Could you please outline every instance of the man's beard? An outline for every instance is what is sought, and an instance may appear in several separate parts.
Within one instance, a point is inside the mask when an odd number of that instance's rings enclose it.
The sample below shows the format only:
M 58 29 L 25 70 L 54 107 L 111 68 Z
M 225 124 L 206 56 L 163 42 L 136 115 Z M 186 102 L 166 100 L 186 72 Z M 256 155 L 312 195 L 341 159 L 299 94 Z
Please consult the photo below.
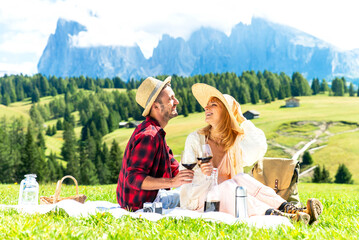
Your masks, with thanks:
M 168 121 L 173 118 L 177 116 L 178 116 L 178 112 L 176 110 L 175 113 L 171 113 L 173 112 L 171 107 L 171 109 L 170 113 L 169 111 L 165 111 L 165 106 L 162 104 L 160 104 L 161 110 L 161 112 L 164 112 L 164 116 L 163 114 L 164 119 L 166 119 Z

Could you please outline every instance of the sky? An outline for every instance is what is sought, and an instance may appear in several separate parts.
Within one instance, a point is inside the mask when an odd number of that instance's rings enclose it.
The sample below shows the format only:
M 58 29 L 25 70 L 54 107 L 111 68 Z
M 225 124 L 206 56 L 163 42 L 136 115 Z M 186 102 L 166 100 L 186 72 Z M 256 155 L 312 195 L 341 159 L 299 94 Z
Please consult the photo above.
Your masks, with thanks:
M 81 33 L 73 39 L 77 46 L 121 45 L 128 46 L 136 44 L 140 47 L 145 57 L 149 58 L 164 33 L 174 37 L 188 38 L 192 32 L 203 26 L 215 28 L 224 32 L 229 35 L 233 27 L 240 22 L 250 24 L 252 17 L 262 17 L 274 22 L 290 26 L 310 34 L 331 44 L 343 50 L 359 49 L 359 33 L 358 29 L 359 17 L 358 11 L 359 3 L 355 0 L 342 0 L 338 1 L 326 0 L 203 0 L 183 0 L 179 1 L 171 0 L 63 0 L 0 0 L 0 75 L 21 73 L 31 75 L 37 73 L 37 64 L 46 45 L 49 36 L 55 32 L 57 20 L 61 18 L 77 21 L 87 27 L 88 31 Z

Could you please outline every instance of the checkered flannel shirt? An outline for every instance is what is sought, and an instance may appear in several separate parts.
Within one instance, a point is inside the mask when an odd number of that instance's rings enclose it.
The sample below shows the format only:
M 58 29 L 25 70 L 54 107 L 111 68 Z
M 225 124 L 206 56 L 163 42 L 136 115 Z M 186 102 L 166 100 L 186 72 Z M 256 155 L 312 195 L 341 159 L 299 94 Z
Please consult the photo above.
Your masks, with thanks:
M 179 163 L 174 159 L 172 151 L 166 143 L 165 138 L 166 133 L 160 126 L 156 120 L 148 116 L 145 121 L 140 124 L 135 130 L 130 139 L 125 150 L 121 170 L 119 176 L 117 188 L 117 200 L 120 206 L 127 209 L 135 211 L 143 207 L 143 202 L 153 202 L 157 196 L 158 190 L 142 190 L 141 187 L 142 183 L 147 176 L 150 176 L 156 178 L 171 178 L 177 175 L 179 166 Z

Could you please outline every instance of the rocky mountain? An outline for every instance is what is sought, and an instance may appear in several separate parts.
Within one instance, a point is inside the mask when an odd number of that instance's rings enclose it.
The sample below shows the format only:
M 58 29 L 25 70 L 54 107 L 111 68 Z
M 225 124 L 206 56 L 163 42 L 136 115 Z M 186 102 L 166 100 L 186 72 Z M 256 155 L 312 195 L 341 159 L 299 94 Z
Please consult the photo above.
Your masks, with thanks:
M 308 80 L 316 77 L 330 79 L 336 76 L 343 76 L 349 79 L 359 79 L 359 49 L 348 51 L 341 51 L 334 46 L 310 35 L 290 27 L 270 22 L 261 18 L 253 18 L 250 26 L 240 23 L 235 26 L 229 36 L 219 31 L 209 28 L 202 28 L 192 33 L 189 39 L 175 38 L 165 34 L 153 51 L 152 57 L 146 59 L 138 46 L 129 47 L 115 46 L 77 47 L 71 39 L 82 31 L 87 31 L 86 27 L 76 22 L 59 19 L 55 34 L 50 35 L 47 45 L 38 63 L 38 71 L 46 75 L 67 76 L 113 77 L 118 76 L 125 80 L 162 74 L 175 74 L 185 76 L 214 72 L 233 72 L 240 74 L 246 70 L 262 71 L 267 70 L 278 73 L 283 72 L 289 75 L 299 70 Z

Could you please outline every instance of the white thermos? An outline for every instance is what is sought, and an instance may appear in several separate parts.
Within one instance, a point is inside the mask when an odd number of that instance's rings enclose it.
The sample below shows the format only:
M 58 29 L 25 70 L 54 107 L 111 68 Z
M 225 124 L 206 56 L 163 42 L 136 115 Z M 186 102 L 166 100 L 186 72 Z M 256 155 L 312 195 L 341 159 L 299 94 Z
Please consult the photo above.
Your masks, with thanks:
M 235 214 L 236 218 L 241 218 L 239 219 L 248 218 L 247 198 L 247 191 L 245 187 L 243 186 L 237 186 L 235 192 Z

